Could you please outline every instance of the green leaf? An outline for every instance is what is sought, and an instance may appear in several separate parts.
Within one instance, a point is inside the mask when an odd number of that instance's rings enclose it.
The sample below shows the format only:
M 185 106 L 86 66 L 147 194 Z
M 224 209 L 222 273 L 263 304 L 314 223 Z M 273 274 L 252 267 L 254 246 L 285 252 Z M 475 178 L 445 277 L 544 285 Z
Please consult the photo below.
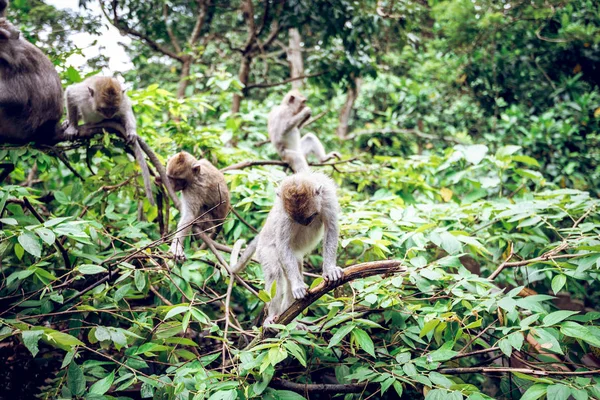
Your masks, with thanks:
M 458 239 L 455 236 L 448 232 L 441 232 L 440 234 L 441 242 L 441 246 L 448 254 L 452 255 L 458 253 L 462 251 L 462 245 Z
M 101 273 L 106 273 L 108 272 L 106 268 L 97 265 L 89 264 L 83 264 L 74 269 L 85 275 L 91 275 Z
M 525 392 L 521 398 L 521 400 L 535 400 L 540 398 L 546 394 L 547 392 L 548 385 L 544 384 L 534 384 Z
M 30 232 L 24 232 L 18 237 L 18 241 L 22 248 L 30 254 L 36 257 L 41 257 L 41 253 L 42 247 L 39 239 Z
M 305 368 L 307 365 L 306 361 L 306 357 L 303 347 L 302 349 L 299 345 L 295 343 L 290 341 L 286 341 L 283 346 L 301 363 Z
M 375 358 L 374 345 L 372 340 L 368 334 L 363 330 L 359 328 L 352 329 L 352 335 L 361 348 L 366 352 Z
M 402 383 L 396 380 L 393 384 L 392 386 L 393 386 L 399 398 L 401 398 L 403 393 L 403 388 Z
M 146 283 L 145 275 L 141 270 L 137 269 L 136 268 L 134 275 L 134 282 L 136 287 L 139 292 L 141 292 L 144 290 Z
M 113 371 L 108 375 L 104 378 L 100 380 L 95 383 L 90 387 L 89 392 L 91 394 L 104 395 L 109 390 L 113 383 L 115 376 Z
M 511 346 L 518 351 L 520 351 L 523 344 L 524 340 L 523 334 L 520 332 L 514 332 L 507 337 L 507 339 Z
M 35 233 L 46 243 L 49 245 L 53 245 L 55 241 L 55 236 L 53 232 L 49 229 L 42 227 L 35 229 Z
M 573 315 L 578 314 L 578 312 L 576 311 L 571 311 L 561 310 L 549 314 L 543 318 L 543 324 L 547 326 L 549 326 L 557 324 L 568 318 Z
M 495 157 L 500 160 L 502 160 L 510 156 L 520 150 L 521 148 L 520 146 L 510 145 L 502 147 L 496 152 L 496 153 Z
M 70 351 L 73 346 L 83 345 L 85 344 L 75 337 L 68 334 L 56 331 L 46 332 L 46 337 L 48 338 L 47 342 L 65 350 Z
M 273 392 L 276 396 L 276 400 L 306 400 L 306 398 L 299 394 L 295 392 L 287 390 L 278 390 Z
M 38 343 L 43 334 L 43 330 L 30 330 L 28 331 L 22 331 L 21 333 L 24 344 L 34 357 L 39 353 Z
M 67 386 L 72 394 L 76 396 L 81 396 L 85 391 L 86 387 L 86 383 L 84 375 L 80 367 L 73 361 L 69 366 L 67 374 Z
M 423 337 L 426 335 L 437 326 L 440 322 L 440 320 L 436 318 L 435 318 L 425 323 L 425 324 L 423 328 L 419 333 L 419 337 Z
M 331 348 L 336 345 L 349 333 L 355 328 L 355 324 L 347 324 L 337 330 L 335 334 L 332 337 L 329 343 L 328 348 Z
M 271 297 L 270 294 L 263 290 L 260 290 L 258 294 L 258 296 L 263 302 L 267 303 L 271 301 Z
M 508 357 L 510 357 L 512 353 L 512 346 L 509 341 L 505 338 L 503 339 L 502 339 L 498 342 L 498 346 L 502 352 L 503 353 Z
M 548 386 L 547 391 L 547 396 L 548 400 L 566 400 L 570 397 L 571 391 L 569 387 L 565 385 L 561 384 L 556 384 Z
M 551 285 L 552 291 L 556 294 L 558 294 L 562 288 L 563 288 L 566 283 L 567 277 L 564 275 L 556 275 L 552 280 Z
M 600 347 L 600 337 L 596 336 L 591 330 L 584 326 L 572 321 L 566 321 L 561 324 L 560 332 L 566 336 L 573 337 L 584 341 L 596 347 Z

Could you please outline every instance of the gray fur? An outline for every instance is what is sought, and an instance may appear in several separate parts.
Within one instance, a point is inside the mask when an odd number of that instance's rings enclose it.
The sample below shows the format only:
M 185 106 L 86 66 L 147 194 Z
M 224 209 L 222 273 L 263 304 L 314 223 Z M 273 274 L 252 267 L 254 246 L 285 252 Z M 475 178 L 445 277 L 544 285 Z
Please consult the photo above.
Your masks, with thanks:
M 286 211 L 279 194 L 258 237 L 250 244 L 240 260 L 233 268 L 233 272 L 237 273 L 246 265 L 255 249 L 264 274 L 266 292 L 270 291 L 272 284 L 276 282 L 276 297 L 268 304 L 268 316 L 263 325 L 272 324 L 293 303 L 294 299 L 300 299 L 306 296 L 308 287 L 304 282 L 302 275 L 303 258 L 312 251 L 323 238 L 323 278 L 328 281 L 335 281 L 342 278 L 343 270 L 336 266 L 337 249 L 339 232 L 338 223 L 338 215 L 339 209 L 335 183 L 328 177 L 322 173 L 306 171 L 285 178 L 281 185 L 283 187 L 286 183 L 303 181 L 308 182 L 319 192 L 316 197 L 318 216 L 307 226 L 296 223 Z M 231 255 L 236 262 L 241 243 Z
M 89 88 L 95 89 L 98 80 L 104 78 L 99 76 L 92 76 L 79 83 L 69 86 L 66 90 L 65 103 L 69 125 L 64 133 L 69 136 L 76 136 L 78 132 L 78 126 L 80 118 L 85 124 L 89 123 L 93 124 L 105 121 L 107 118 L 98 112 L 95 98 L 90 93 Z M 135 115 L 133 113 L 131 101 L 127 95 L 123 92 L 121 103 L 118 112 L 109 120 L 113 120 L 122 124 L 126 131 L 126 135 L 127 141 L 131 143 L 138 138 Z
M 339 153 L 333 152 L 326 154 L 323 146 L 320 141 L 314 134 L 310 133 L 301 138 L 299 127 L 307 121 L 311 114 L 311 109 L 305 106 L 306 98 L 297 91 L 292 89 L 284 98 L 281 104 L 273 108 L 268 117 L 268 131 L 270 139 L 283 161 L 289 164 L 294 172 L 304 172 L 310 170 L 306 159 L 310 154 L 314 154 L 321 163 L 335 157 L 339 158 Z
M 20 36 L 20 32 L 5 18 L 0 18 L 0 139 L 6 142 L 49 141 L 55 136 L 63 111 L 62 99 L 63 95 L 60 79 L 53 65 L 43 52 Z M 4 16 L 8 2 L 4 0 L 0 0 L 0 15 Z

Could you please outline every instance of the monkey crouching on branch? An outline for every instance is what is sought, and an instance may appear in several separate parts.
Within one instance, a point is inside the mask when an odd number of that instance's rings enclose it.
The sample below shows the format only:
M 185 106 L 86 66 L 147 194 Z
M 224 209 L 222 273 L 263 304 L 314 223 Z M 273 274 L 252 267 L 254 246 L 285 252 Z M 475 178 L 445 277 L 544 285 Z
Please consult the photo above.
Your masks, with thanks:
M 247 264 L 255 251 L 264 273 L 266 292 L 270 291 L 273 281 L 276 285 L 276 295 L 268 305 L 268 315 L 263 325 L 275 323 L 280 315 L 293 303 L 294 299 L 303 299 L 307 294 L 307 286 L 304 282 L 302 274 L 303 268 L 303 257 L 312 251 L 323 238 L 323 278 L 328 281 L 337 281 L 343 277 L 343 270 L 336 265 L 337 249 L 339 232 L 338 225 L 338 202 L 335 183 L 328 177 L 321 173 L 307 171 L 290 176 L 284 179 L 278 189 L 276 200 L 258 237 L 251 242 L 238 262 L 237 255 L 241 246 L 239 240 L 232 253 L 233 273 L 239 273 Z
M 176 233 L 173 238 L 170 250 L 177 261 L 185 260 L 183 242 L 194 224 L 204 232 L 209 233 L 217 233 L 228 214 L 230 207 L 229 192 L 223 174 L 206 159 L 199 160 L 184 150 L 168 160 L 166 173 L 170 183 L 175 191 L 182 191 L 181 202 L 181 214 Z
M 289 164 L 294 172 L 300 172 L 309 170 L 308 164 L 306 159 L 310 154 L 314 154 L 320 162 L 324 162 L 334 157 L 340 158 L 339 153 L 335 152 L 325 153 L 325 149 L 320 141 L 314 134 L 310 133 L 301 138 L 300 133 L 300 126 L 307 121 L 311 115 L 311 110 L 306 105 L 306 98 L 300 94 L 297 90 L 291 90 L 284 98 L 281 104 L 277 106 L 269 113 L 268 120 L 268 131 L 270 140 L 276 149 L 282 160 Z
M 94 124 L 109 120 L 117 121 L 125 128 L 127 141 L 131 143 L 137 139 L 136 122 L 131 102 L 118 80 L 114 78 L 102 76 L 92 76 L 80 83 L 69 86 L 66 91 L 65 102 L 69 124 L 64 134 L 73 137 L 77 135 L 79 119 L 81 118 L 85 124 L 89 123 Z
M 21 143 L 31 141 L 42 142 L 49 141 L 57 134 L 57 126 L 62 116 L 63 110 L 62 102 L 63 96 L 62 88 L 59 76 L 52 63 L 42 51 L 21 37 L 19 30 L 5 18 L 8 0 L 0 0 L 0 141 L 5 142 Z

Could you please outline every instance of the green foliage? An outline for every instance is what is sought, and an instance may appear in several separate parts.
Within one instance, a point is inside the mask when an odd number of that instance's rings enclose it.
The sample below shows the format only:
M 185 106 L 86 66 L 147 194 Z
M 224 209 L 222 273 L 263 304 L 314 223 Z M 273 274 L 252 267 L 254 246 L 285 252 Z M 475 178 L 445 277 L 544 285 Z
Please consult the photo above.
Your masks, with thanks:
M 590 61 L 597 57 L 597 6 L 582 0 L 563 4 L 530 3 L 501 8 L 501 2 L 430 1 L 432 8 L 410 2 L 336 2 L 330 9 L 301 2 L 287 4 L 280 21 L 302 24 L 306 47 L 315 50 L 304 58 L 311 69 L 330 69 L 305 89 L 314 115 L 325 114 L 303 131 L 318 133 L 328 148 L 339 148 L 352 162 L 320 167 L 338 183 L 341 209 L 338 266 L 387 259 L 401 260 L 407 272 L 358 278 L 316 300 L 297 318 L 309 327 L 306 331 L 279 324 L 279 335 L 249 344 L 260 332 L 260 312 L 278 288 L 264 288 L 257 297 L 235 281 L 228 297 L 229 276 L 210 250 L 189 242 L 185 245 L 188 261 L 180 265 L 172 262 L 157 223 L 167 221 L 165 232 L 173 232 L 179 213 L 155 187 L 163 205 L 160 210 L 145 199 L 138 168 L 123 142 L 107 133 L 81 145 L 63 143 L 54 148 L 1 145 L 0 158 L 16 167 L 0 188 L 0 340 L 5 348 L 20 349 L 24 363 L 50 363 L 35 389 L 40 398 L 271 399 L 306 399 L 281 382 L 369 384 L 344 398 L 488 399 L 493 398 L 594 398 L 600 396 L 599 378 L 570 373 L 591 368 L 600 347 L 599 300 L 600 241 L 598 143 L 600 97 Z M 282 88 L 246 93 L 241 114 L 230 114 L 231 95 L 244 89 L 236 77 L 238 54 L 219 41 L 204 47 L 192 73 L 187 97 L 175 96 L 176 73 L 138 42 L 129 49 L 139 70 L 125 74 L 138 87 L 129 92 L 138 122 L 138 132 L 163 161 L 182 148 L 224 168 L 243 161 L 275 159 L 273 147 L 254 145 L 267 138 L 266 115 L 282 96 Z M 231 213 L 216 241 L 231 246 L 238 238 L 251 239 L 262 225 L 275 197 L 275 188 L 287 172 L 280 166 L 255 166 L 225 171 L 233 208 L 244 220 Z M 333 134 L 347 78 L 355 73 L 365 78 L 352 123 L 356 139 L 342 141 Z M 133 18 L 154 37 L 169 40 L 157 2 L 129 1 Z M 238 43 L 243 19 L 234 8 L 214 12 L 211 30 Z M 168 2 L 180 26 L 192 27 L 190 2 Z M 257 289 L 263 286 L 261 267 L 252 263 L 241 276 Z M 23 16 L 29 6 L 15 0 L 13 14 L 23 18 L 23 25 L 39 26 L 40 21 Z M 289 72 L 280 66 L 264 73 L 265 82 L 285 79 Z M 319 275 L 322 258 L 318 252 L 307 259 L 306 270 Z M 64 83 L 79 82 L 85 74 L 72 68 L 63 70 Z M 505 365 L 512 373 L 484 371 Z M 255 65 L 257 72 L 269 62 L 261 58 Z M 399 15 L 414 15 L 414 21 L 402 20 Z M 323 280 L 311 277 L 313 288 Z M 217 50 L 232 57 L 217 57 Z

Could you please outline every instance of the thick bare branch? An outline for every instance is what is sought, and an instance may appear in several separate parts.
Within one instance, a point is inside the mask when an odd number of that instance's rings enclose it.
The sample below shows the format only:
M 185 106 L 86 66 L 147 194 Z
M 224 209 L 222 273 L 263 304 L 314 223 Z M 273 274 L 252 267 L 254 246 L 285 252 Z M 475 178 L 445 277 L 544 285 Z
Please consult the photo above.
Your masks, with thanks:
M 324 72 L 320 72 L 318 73 L 304 75 L 291 78 L 278 82 L 268 83 L 259 83 L 255 84 L 247 85 L 245 89 L 247 91 L 257 88 L 268 88 L 283 85 L 298 80 L 319 76 L 324 74 Z
M 314 394 L 321 393 L 325 394 L 328 393 L 361 393 L 370 385 L 374 386 L 378 384 L 361 383 L 353 384 L 315 384 L 299 383 L 293 382 L 279 378 L 274 378 L 268 385 L 274 388 L 290 390 L 301 394 L 308 393 Z
M 383 128 L 378 129 L 368 129 L 356 131 L 349 135 L 344 139 L 348 140 L 352 140 L 357 138 L 361 136 L 368 135 L 383 134 L 385 135 L 396 134 L 408 136 L 415 136 L 423 139 L 430 140 L 440 140 L 453 143 L 460 144 L 465 144 L 464 142 L 456 138 L 448 136 L 438 136 L 422 132 L 416 129 L 405 129 Z

